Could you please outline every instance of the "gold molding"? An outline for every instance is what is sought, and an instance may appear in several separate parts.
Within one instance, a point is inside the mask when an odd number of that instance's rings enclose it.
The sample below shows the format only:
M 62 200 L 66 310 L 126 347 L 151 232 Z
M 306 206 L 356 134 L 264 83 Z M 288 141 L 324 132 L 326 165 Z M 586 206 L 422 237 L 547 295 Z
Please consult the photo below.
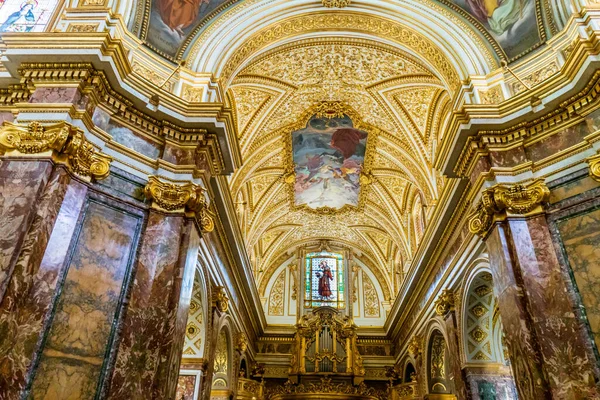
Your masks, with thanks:
M 168 212 L 179 212 L 192 211 L 197 219 L 203 232 L 212 232 L 214 229 L 214 219 L 209 210 L 204 194 L 206 190 L 199 186 L 191 182 L 181 185 L 171 183 L 163 182 L 155 176 L 148 176 L 148 183 L 144 189 L 144 193 L 147 198 L 153 200 L 153 207 Z
M 35 120 L 27 124 L 17 124 L 5 121 L 0 129 L 0 150 L 3 155 L 31 156 L 36 155 L 50 155 L 54 161 L 67 165 L 72 172 L 85 178 L 92 178 L 98 180 L 106 178 L 109 174 L 112 158 L 100 152 L 86 139 L 82 130 L 66 122 L 61 122 L 50 125 L 43 125 Z
M 351 3 L 351 0 L 322 0 L 322 3 L 324 7 L 331 8 L 343 8 L 347 6 Z
M 444 289 L 438 297 L 438 299 L 434 302 L 436 314 L 443 317 L 447 315 L 449 312 L 454 311 L 455 307 L 455 302 L 454 291 L 450 289 Z
M 507 185 L 499 184 L 485 190 L 482 194 L 481 199 L 475 210 L 469 217 L 469 228 L 470 232 L 485 238 L 488 234 L 495 222 L 504 220 L 508 217 L 513 216 L 519 216 L 526 217 L 536 215 L 544 212 L 544 204 L 549 201 L 550 192 L 543 179 L 539 179 L 525 185 L 521 184 Z
M 600 154 L 596 155 L 585 159 L 588 164 L 589 166 L 589 176 L 593 179 L 599 182 L 600 182 Z

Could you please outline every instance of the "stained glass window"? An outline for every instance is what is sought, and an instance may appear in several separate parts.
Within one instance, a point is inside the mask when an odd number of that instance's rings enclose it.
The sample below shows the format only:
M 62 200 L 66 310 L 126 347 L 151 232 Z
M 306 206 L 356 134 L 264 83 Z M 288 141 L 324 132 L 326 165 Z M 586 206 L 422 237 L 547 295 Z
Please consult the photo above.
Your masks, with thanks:
M 50 19 L 59 0 L 0 0 L 0 32 L 39 32 L 44 30 Z
M 306 256 L 305 273 L 305 308 L 311 308 L 325 306 L 337 308 L 345 308 L 345 286 L 343 262 L 342 256 L 338 254 L 326 252 L 319 252 L 317 253 L 311 253 Z

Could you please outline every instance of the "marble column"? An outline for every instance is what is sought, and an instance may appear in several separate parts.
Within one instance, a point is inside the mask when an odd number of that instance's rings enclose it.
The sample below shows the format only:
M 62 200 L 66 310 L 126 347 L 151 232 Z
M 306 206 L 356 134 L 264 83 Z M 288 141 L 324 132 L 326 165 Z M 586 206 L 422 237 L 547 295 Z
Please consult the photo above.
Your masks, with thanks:
M 5 123 L 0 130 L 0 229 L 3 233 L 0 242 L 0 399 L 20 399 L 33 375 L 33 370 L 41 351 L 44 333 L 55 301 L 56 291 L 68 255 L 69 245 L 75 233 L 88 189 L 86 182 L 91 178 L 102 179 L 108 172 L 110 159 L 90 149 L 85 159 L 79 150 L 87 143 L 80 130 L 64 123 L 43 126 L 37 122 L 25 125 Z M 32 132 L 41 136 L 43 141 L 33 137 Z M 87 161 L 95 163 L 94 169 Z M 70 155 L 69 159 L 65 162 L 65 155 Z
M 466 400 L 470 398 L 468 387 L 466 384 L 466 377 L 461 365 L 460 350 L 458 331 L 459 328 L 455 308 L 455 299 L 453 290 L 445 289 L 440 295 L 435 304 L 436 308 L 436 313 L 444 318 L 446 335 L 447 335 L 447 343 L 448 351 L 451 356 L 449 360 L 449 366 L 452 372 L 454 385 L 455 394 L 459 400 Z
M 117 351 L 115 366 L 106 394 L 108 399 L 170 399 L 175 395 L 187 319 L 192 292 L 202 225 L 198 223 L 198 215 L 190 216 L 189 211 L 200 212 L 196 205 L 199 196 L 204 196 L 196 185 L 181 186 L 166 184 L 152 178 L 146 189 L 146 195 L 154 200 L 155 207 L 150 212 L 139 252 L 139 257 L 135 267 L 135 279 L 121 333 L 121 341 Z M 169 199 L 184 199 L 179 203 L 169 203 Z
M 472 232 L 480 234 L 485 238 L 494 277 L 494 290 L 497 297 L 516 385 L 520 399 L 589 399 L 598 397 L 596 385 L 597 370 L 590 340 L 582 323 L 578 321 L 574 311 L 576 306 L 567 294 L 572 289 L 557 258 L 544 212 L 544 206 L 549 196 L 549 189 L 539 180 L 526 185 L 505 186 L 497 185 L 485 191 L 476 212 L 471 216 L 470 227 Z

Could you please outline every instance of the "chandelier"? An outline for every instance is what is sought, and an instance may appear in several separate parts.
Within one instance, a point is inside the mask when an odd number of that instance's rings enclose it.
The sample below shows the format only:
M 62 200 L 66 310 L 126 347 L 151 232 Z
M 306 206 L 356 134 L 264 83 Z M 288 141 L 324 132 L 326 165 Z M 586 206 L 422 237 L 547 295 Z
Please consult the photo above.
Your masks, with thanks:
M 326 7 L 331 8 L 337 7 L 338 8 L 342 8 L 348 6 L 351 2 L 351 0 L 322 0 L 322 4 Z

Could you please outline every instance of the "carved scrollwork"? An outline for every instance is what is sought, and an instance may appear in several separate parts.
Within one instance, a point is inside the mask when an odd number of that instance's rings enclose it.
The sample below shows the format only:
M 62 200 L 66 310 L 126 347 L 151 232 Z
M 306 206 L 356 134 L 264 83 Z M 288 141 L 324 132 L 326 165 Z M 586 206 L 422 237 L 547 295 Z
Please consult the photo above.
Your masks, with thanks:
M 110 165 L 112 158 L 99 152 L 85 137 L 84 133 L 80 129 L 65 122 L 48 125 L 43 125 L 36 121 L 26 124 L 16 124 L 5 121 L 0 129 L 0 151 L 4 154 L 11 152 L 24 155 L 29 155 L 49 153 L 56 162 L 64 163 L 75 173 L 84 177 L 90 177 L 98 180 L 108 177 Z
M 237 338 L 236 349 L 242 353 L 246 353 L 248 346 L 248 341 L 245 334 L 241 333 L 237 336 Z
M 454 310 L 455 302 L 454 291 L 448 289 L 444 289 L 435 302 L 435 310 L 438 316 L 443 316 L 447 315 L 450 311 Z
M 214 220 L 211 214 L 204 195 L 205 189 L 191 182 L 183 185 L 179 185 L 161 181 L 155 176 L 149 176 L 147 185 L 144 190 L 146 197 L 153 200 L 156 205 L 161 209 L 172 212 L 177 211 L 189 211 L 194 212 L 203 232 L 211 232 L 214 228 Z
M 543 211 L 543 206 L 549 199 L 550 191 L 541 178 L 525 185 L 520 184 L 510 185 L 496 185 L 484 191 L 480 202 L 469 218 L 469 228 L 471 232 L 479 235 L 485 237 L 489 231 L 494 221 L 500 221 L 511 215 L 526 216 L 534 215 Z
M 593 156 L 586 159 L 587 164 L 588 162 L 589 168 L 589 174 L 591 178 L 599 182 L 600 182 L 600 154 Z
M 229 301 L 225 287 L 221 286 L 217 286 L 214 292 L 213 297 L 213 306 L 217 308 L 220 312 L 224 313 L 228 311 Z

